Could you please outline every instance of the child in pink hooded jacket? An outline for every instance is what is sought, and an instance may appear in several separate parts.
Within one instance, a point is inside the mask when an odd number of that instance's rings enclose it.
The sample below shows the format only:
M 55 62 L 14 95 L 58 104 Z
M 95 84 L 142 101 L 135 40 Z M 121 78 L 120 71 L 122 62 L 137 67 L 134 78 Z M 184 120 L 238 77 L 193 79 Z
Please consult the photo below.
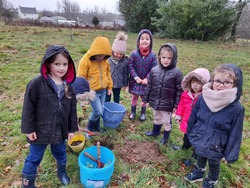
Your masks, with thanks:
M 189 73 L 183 78 L 182 85 L 183 91 L 184 91 L 181 96 L 180 101 L 178 104 L 178 106 L 175 119 L 179 122 L 180 126 L 180 130 L 184 133 L 182 149 L 188 149 L 192 146 L 191 145 L 188 138 L 186 134 L 187 128 L 187 123 L 193 107 L 198 98 L 201 94 L 203 85 L 210 81 L 210 74 L 208 69 L 202 68 L 197 68 Z

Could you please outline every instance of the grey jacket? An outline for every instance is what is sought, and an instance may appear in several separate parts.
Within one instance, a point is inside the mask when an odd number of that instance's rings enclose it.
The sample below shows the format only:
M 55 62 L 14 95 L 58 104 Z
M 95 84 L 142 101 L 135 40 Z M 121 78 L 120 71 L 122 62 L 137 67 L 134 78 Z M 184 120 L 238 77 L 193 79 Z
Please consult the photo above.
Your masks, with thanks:
M 113 84 L 113 88 L 118 88 L 127 87 L 128 85 L 129 73 L 128 68 L 128 64 L 129 58 L 126 56 L 125 56 L 116 64 L 110 57 L 108 60 L 110 64 L 110 68 Z

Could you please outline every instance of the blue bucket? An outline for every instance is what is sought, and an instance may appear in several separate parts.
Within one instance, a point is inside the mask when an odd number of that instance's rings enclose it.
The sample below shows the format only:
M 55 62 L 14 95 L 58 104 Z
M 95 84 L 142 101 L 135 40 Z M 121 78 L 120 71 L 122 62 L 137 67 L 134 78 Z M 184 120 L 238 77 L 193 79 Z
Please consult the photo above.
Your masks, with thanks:
M 111 102 L 105 102 L 104 105 L 104 109 L 102 119 L 103 117 L 103 124 L 105 127 L 112 128 L 117 128 L 125 116 L 126 112 L 126 108 L 122 105 L 117 103 Z
M 81 152 L 78 158 L 78 163 L 80 167 L 80 179 L 83 186 L 87 188 L 105 188 L 109 183 L 114 170 L 115 157 L 112 151 L 105 147 L 101 146 L 100 149 L 101 157 L 100 161 L 106 165 L 102 168 L 98 168 L 98 164 L 84 155 L 84 151 L 88 153 L 97 159 L 97 146 L 91 146 Z

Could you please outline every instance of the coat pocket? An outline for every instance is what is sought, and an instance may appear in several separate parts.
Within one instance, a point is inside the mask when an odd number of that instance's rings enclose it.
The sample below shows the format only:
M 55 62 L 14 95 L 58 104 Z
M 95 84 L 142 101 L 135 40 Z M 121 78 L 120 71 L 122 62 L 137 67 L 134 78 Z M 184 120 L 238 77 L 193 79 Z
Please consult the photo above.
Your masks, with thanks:
M 52 125 L 51 122 L 45 122 L 41 123 L 38 123 L 37 126 L 37 132 L 42 134 L 46 134 L 51 133 L 52 129 Z
M 208 148 L 212 151 L 222 154 L 224 154 L 224 150 L 225 151 L 228 140 L 228 136 L 227 132 L 220 131 L 214 130 L 212 134 L 211 135 L 211 141 L 210 148 Z

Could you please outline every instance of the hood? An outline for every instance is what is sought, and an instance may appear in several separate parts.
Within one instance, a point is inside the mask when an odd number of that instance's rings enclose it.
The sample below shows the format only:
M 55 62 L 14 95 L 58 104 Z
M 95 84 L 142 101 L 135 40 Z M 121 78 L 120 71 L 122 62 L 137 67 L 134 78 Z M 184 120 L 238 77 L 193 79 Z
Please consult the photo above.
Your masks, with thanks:
M 177 52 L 177 48 L 175 44 L 171 43 L 166 43 L 165 45 L 161 46 L 161 47 L 158 52 L 158 57 L 160 56 L 160 52 L 162 48 L 167 46 L 171 48 L 173 52 L 173 58 L 170 65 L 167 67 L 163 67 L 160 63 L 160 67 L 161 66 L 165 69 L 170 69 L 176 67 L 178 54 Z
M 72 85 L 72 86 L 74 89 L 77 95 L 78 94 L 85 94 L 83 93 L 88 92 L 90 91 L 90 87 L 88 82 L 85 78 L 81 77 L 76 77 L 76 78 L 73 84 Z
M 69 56 L 69 63 L 68 70 L 65 77 L 65 81 L 68 83 L 73 83 L 76 77 L 76 72 L 74 62 L 70 55 L 68 51 L 65 47 L 58 45 L 52 45 L 48 47 L 44 55 L 43 59 L 41 63 L 41 66 L 40 71 L 43 76 L 43 77 L 47 79 L 47 70 L 45 62 L 51 57 L 56 54 L 63 52 Z
M 233 69 L 234 72 L 236 76 L 236 82 L 237 92 L 235 101 L 239 101 L 242 94 L 243 80 L 243 76 L 241 68 L 235 64 L 223 64 L 220 66 L 228 67 L 232 69 Z
M 150 52 L 151 54 L 153 44 L 153 40 L 151 31 L 147 29 L 143 29 L 139 32 L 137 40 L 137 48 L 139 51 L 139 42 L 141 35 L 145 33 L 149 34 L 150 38 L 150 42 L 151 40 L 150 45 Z
M 87 53 L 87 55 L 89 59 L 93 56 L 102 54 L 107 56 L 106 57 L 106 59 L 110 57 L 112 54 L 111 46 L 109 41 L 108 38 L 99 36 L 95 38 L 90 47 Z
M 198 80 L 202 82 L 203 86 L 204 85 L 210 81 L 210 73 L 208 69 L 204 68 L 198 68 L 194 70 L 187 74 L 183 79 L 182 83 L 182 87 L 184 91 L 189 91 L 191 88 L 191 84 L 190 82 L 193 77 L 197 78 Z

